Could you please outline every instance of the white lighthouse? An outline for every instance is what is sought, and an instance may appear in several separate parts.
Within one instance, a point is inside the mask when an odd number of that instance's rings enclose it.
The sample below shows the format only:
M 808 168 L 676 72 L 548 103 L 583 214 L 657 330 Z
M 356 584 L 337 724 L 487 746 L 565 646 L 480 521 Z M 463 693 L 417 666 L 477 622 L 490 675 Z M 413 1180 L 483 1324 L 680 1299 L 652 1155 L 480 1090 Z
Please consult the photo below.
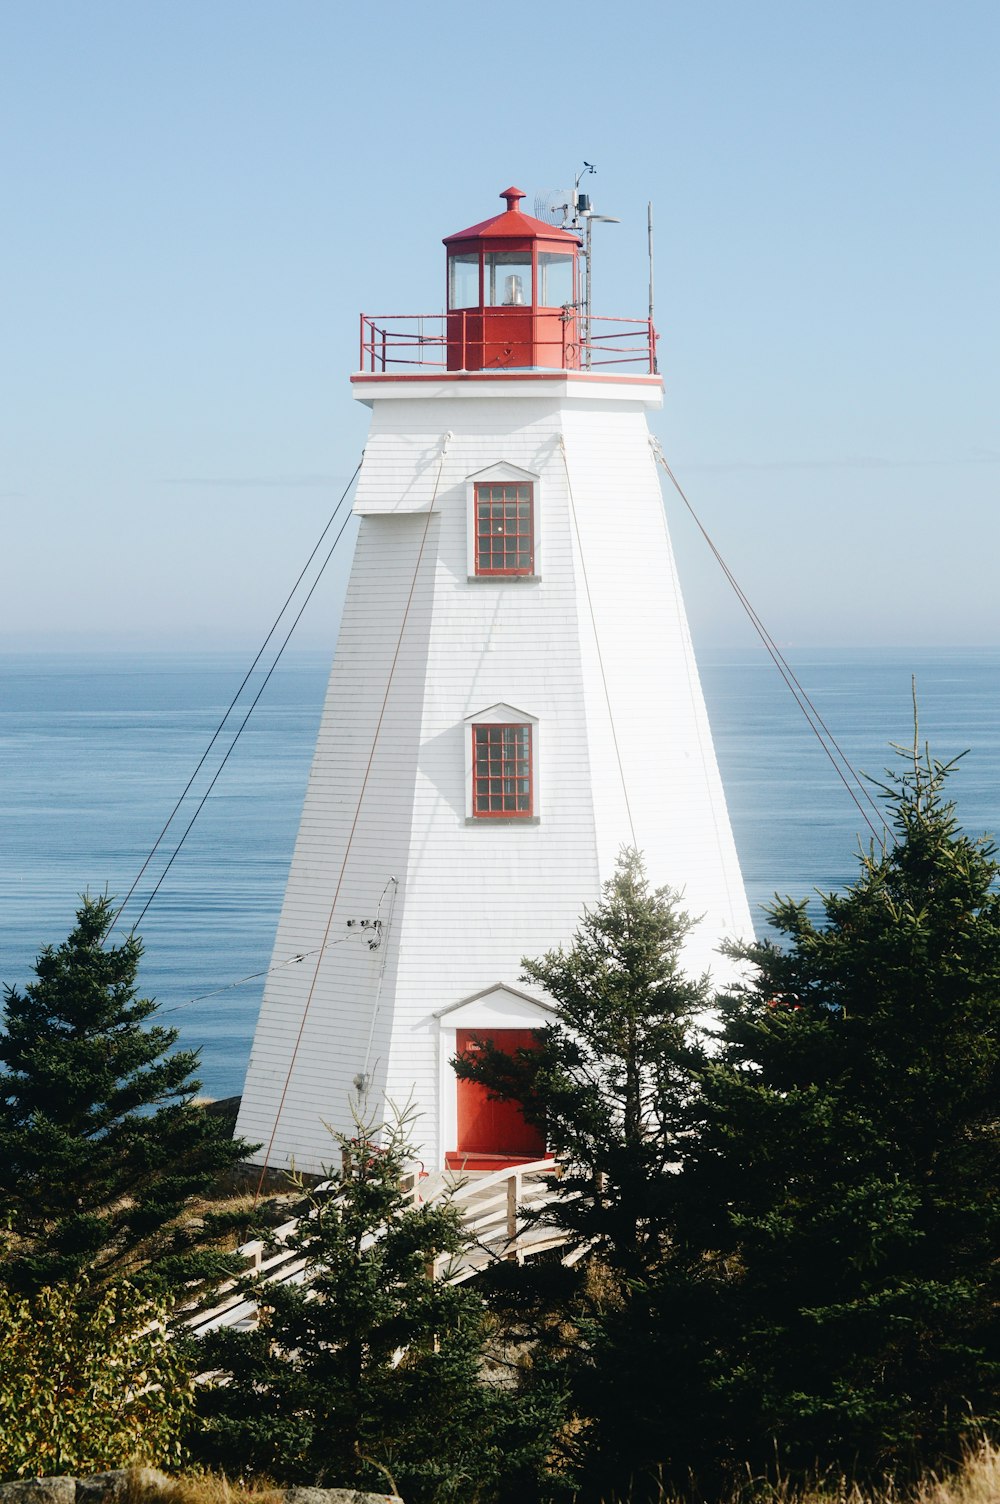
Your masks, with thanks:
M 683 890 L 687 909 L 702 917 L 686 951 L 689 970 L 724 976 L 719 941 L 752 935 L 750 919 L 671 550 L 645 414 L 662 399 L 651 322 L 581 318 L 577 237 L 520 212 L 521 191 L 511 188 L 502 213 L 447 239 L 447 312 L 442 318 L 362 319 L 361 366 L 351 386 L 373 415 L 354 506 L 361 523 L 329 688 L 240 1112 L 238 1133 L 263 1145 L 258 1160 L 317 1173 L 335 1157 L 328 1125 L 351 1132 L 351 1095 L 415 1104 L 420 1152 L 427 1168 L 490 1168 L 537 1157 L 543 1146 L 519 1115 L 456 1080 L 449 1061 L 474 1036 L 490 1036 L 504 1049 L 526 1041 L 549 1014 L 546 996 L 520 979 L 521 961 L 571 939 L 584 905 L 595 901 L 623 845 L 642 851 L 651 881 Z

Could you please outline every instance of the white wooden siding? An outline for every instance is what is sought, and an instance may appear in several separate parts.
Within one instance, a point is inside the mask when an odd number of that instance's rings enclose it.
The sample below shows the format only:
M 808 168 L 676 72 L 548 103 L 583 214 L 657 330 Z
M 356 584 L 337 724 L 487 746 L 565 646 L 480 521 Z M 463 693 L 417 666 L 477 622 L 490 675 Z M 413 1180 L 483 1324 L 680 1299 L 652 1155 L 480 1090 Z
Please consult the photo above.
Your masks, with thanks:
M 374 918 L 390 877 L 399 883 L 371 1054 L 372 1094 L 418 1105 L 421 1154 L 430 1169 L 441 1165 L 455 1121 L 440 1078 L 441 1010 L 498 984 L 532 993 L 519 979 L 521 958 L 566 942 L 631 836 L 601 670 L 603 662 L 636 836 L 654 882 L 683 887 L 692 913 L 706 915 L 689 948 L 689 966 L 723 972 L 714 950 L 723 935 L 750 935 L 750 922 L 669 543 L 644 415 L 650 391 L 600 383 L 550 391 L 507 380 L 480 392 L 454 387 L 416 400 L 398 385 L 376 399 L 356 506 L 362 518 L 338 645 L 272 963 L 317 950 L 329 924 L 329 941 L 317 972 L 315 955 L 271 974 L 266 987 L 240 1114 L 239 1133 L 273 1146 L 269 1162 L 318 1172 L 334 1155 L 324 1122 L 351 1132 L 348 1096 L 364 1063 L 382 954 L 348 918 Z M 538 720 L 539 823 L 467 820 L 465 799 L 466 717 L 499 701 L 528 708 Z M 542 579 L 467 578 L 467 478 L 501 461 L 537 475 L 545 553 Z M 295 1061 L 276 1132 L 273 1127 L 294 1054 Z M 399 634 L 411 586 L 413 595 L 402 641 Z M 397 643 L 399 654 L 387 700 L 386 688 Z

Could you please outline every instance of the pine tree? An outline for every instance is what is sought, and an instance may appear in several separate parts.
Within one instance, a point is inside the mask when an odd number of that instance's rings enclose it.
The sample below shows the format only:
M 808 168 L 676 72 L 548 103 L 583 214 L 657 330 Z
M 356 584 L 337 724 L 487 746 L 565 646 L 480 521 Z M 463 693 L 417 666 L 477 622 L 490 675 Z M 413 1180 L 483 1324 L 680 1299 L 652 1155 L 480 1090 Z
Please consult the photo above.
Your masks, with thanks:
M 527 1118 L 543 1129 L 549 1149 L 561 1160 L 562 1174 L 551 1184 L 558 1197 L 548 1216 L 594 1250 L 621 1279 L 637 1279 L 660 1263 L 674 1216 L 676 1173 L 685 1141 L 682 1134 L 703 1056 L 694 1020 L 709 1007 L 708 979 L 688 979 L 682 969 L 681 950 L 694 922 L 682 908 L 679 895 L 666 888 L 651 890 L 639 853 L 625 849 L 598 905 L 584 913 L 572 946 L 523 963 L 523 979 L 539 984 L 556 1006 L 555 1020 L 536 1031 L 537 1048 L 506 1055 L 485 1039 L 478 1054 L 454 1061 L 458 1076 L 483 1083 L 498 1096 L 519 1101 Z
M 93 1290 L 126 1276 L 144 1290 L 173 1288 L 228 1271 L 233 1263 L 214 1246 L 225 1229 L 225 1218 L 199 1220 L 190 1215 L 190 1200 L 212 1189 L 221 1172 L 247 1156 L 252 1146 L 233 1140 L 224 1121 L 195 1106 L 197 1053 L 172 1050 L 178 1034 L 153 1022 L 156 1002 L 137 996 L 136 977 L 143 946 L 134 935 L 117 945 L 106 943 L 114 912 L 109 898 L 84 898 L 67 941 L 40 952 L 33 981 L 22 989 L 7 988 L 5 1026 L 0 1041 L 0 1283 L 21 1294 L 86 1275 Z
M 530 1498 L 531 1481 L 542 1467 L 557 1417 L 558 1395 L 538 1390 L 530 1402 L 520 1401 L 508 1386 L 485 1379 L 488 1325 L 484 1302 L 469 1286 L 433 1276 L 435 1260 L 460 1253 L 466 1241 L 457 1209 L 444 1198 L 423 1203 L 403 1187 L 404 1172 L 412 1160 L 404 1118 L 380 1129 L 361 1123 L 356 1138 L 337 1137 L 344 1161 L 325 1185 L 310 1192 L 297 1231 L 286 1245 L 300 1251 L 311 1274 L 305 1284 L 246 1281 L 243 1287 L 262 1313 L 259 1328 L 250 1332 L 220 1331 L 207 1338 L 202 1361 L 223 1374 L 223 1382 L 200 1390 L 200 1419 L 190 1445 L 202 1461 L 241 1475 L 262 1473 L 280 1482 L 400 1491 L 409 1504 L 430 1504 L 438 1499 Z
M 519 1101 L 527 1117 L 544 1129 L 548 1145 L 561 1162 L 561 1174 L 549 1183 L 555 1196 L 536 1218 L 567 1230 L 586 1256 L 570 1268 L 543 1261 L 498 1266 L 493 1272 L 491 1298 L 498 1315 L 532 1352 L 532 1363 L 521 1375 L 522 1394 L 531 1395 L 536 1385 L 564 1387 L 572 1421 L 558 1438 L 558 1463 L 579 1500 L 630 1496 L 634 1435 L 664 1430 L 664 1376 L 649 1325 L 650 1285 L 673 1255 L 679 1206 L 678 1188 L 705 1059 L 699 1020 L 711 1001 L 707 978 L 689 979 L 682 969 L 682 947 L 694 923 L 672 890 L 651 888 L 639 853 L 625 849 L 598 905 L 585 912 L 572 945 L 523 964 L 523 976 L 543 987 L 556 1006 L 555 1020 L 536 1031 L 537 1047 L 508 1057 L 483 1040 L 477 1055 L 454 1062 L 459 1076 L 481 1082 L 498 1096 Z
M 784 1467 L 845 1465 L 873 1473 L 951 1456 L 968 1428 L 1000 1418 L 1000 872 L 994 845 L 964 836 L 943 790 L 952 767 L 921 756 L 916 748 L 885 787 L 895 839 L 862 857 L 859 878 L 844 894 L 823 897 L 823 924 L 814 924 L 805 904 L 784 900 L 771 911 L 782 944 L 755 945 L 738 952 L 754 973 L 724 1004 L 723 1049 L 707 1075 L 703 1121 L 694 1160 L 685 1175 L 688 1282 L 666 1279 L 654 1323 L 690 1338 L 687 1396 L 702 1396 L 701 1436 L 711 1450 L 762 1466 L 776 1457 Z

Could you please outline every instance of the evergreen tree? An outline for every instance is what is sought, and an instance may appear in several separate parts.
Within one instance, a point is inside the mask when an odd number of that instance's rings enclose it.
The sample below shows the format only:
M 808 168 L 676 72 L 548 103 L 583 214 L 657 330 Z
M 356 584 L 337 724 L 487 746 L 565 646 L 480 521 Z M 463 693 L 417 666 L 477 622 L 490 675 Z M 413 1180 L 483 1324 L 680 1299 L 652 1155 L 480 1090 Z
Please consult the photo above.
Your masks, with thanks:
M 224 1217 L 196 1219 L 190 1213 L 190 1199 L 212 1190 L 221 1172 L 247 1156 L 252 1146 L 233 1140 L 225 1121 L 195 1106 L 197 1053 L 171 1050 L 178 1034 L 153 1022 L 156 1002 L 136 996 L 136 974 L 143 947 L 133 935 L 119 945 L 106 944 L 113 915 L 111 900 L 83 898 L 72 933 L 61 946 L 44 948 L 35 964 L 36 979 L 22 989 L 7 988 L 5 1025 L 0 1043 L 0 1283 L 23 1294 L 86 1274 L 93 1289 L 127 1276 L 141 1289 L 172 1288 L 229 1271 L 233 1262 L 216 1248 L 228 1225 Z
M 664 1376 L 649 1326 L 649 1286 L 673 1255 L 678 1213 L 678 1188 L 705 1059 L 697 1019 L 710 1005 L 707 979 L 689 979 L 682 970 L 682 946 L 693 925 L 676 892 L 650 888 L 639 853 L 625 849 L 598 905 L 585 912 L 572 945 L 523 964 L 523 977 L 541 985 L 556 1005 L 555 1020 L 536 1032 L 537 1047 L 509 1057 L 482 1040 L 480 1053 L 454 1062 L 459 1076 L 485 1084 L 497 1096 L 520 1101 L 526 1116 L 542 1128 L 563 1172 L 549 1183 L 555 1196 L 536 1218 L 567 1230 L 587 1256 L 568 1269 L 554 1260 L 499 1266 L 493 1271 L 491 1298 L 497 1312 L 527 1344 L 533 1360 L 521 1373 L 522 1393 L 530 1395 L 537 1384 L 564 1386 L 572 1422 L 560 1433 L 557 1455 L 566 1480 L 581 1500 L 628 1496 L 635 1436 L 652 1416 L 655 1431 L 664 1429 Z
M 688 1342 L 685 1406 L 708 1449 L 740 1461 L 798 1467 L 845 1465 L 873 1473 L 951 1456 L 968 1429 L 1000 1418 L 1000 872 L 994 845 L 964 836 L 943 788 L 951 767 L 919 756 L 916 745 L 906 767 L 884 787 L 896 839 L 862 857 L 859 878 L 844 894 L 823 897 L 823 924 L 814 923 L 804 903 L 777 902 L 771 915 L 782 942 L 749 946 L 738 953 L 754 972 L 724 1003 L 723 1048 L 707 1074 L 703 1123 L 685 1181 L 686 1276 L 673 1263 L 650 1320 L 663 1333 L 673 1321 L 674 1359 Z
M 572 946 L 523 963 L 523 978 L 539 984 L 556 1005 L 555 1019 L 536 1031 L 537 1048 L 506 1055 L 485 1039 L 477 1056 L 460 1056 L 454 1063 L 459 1077 L 480 1082 L 500 1097 L 519 1101 L 527 1118 L 543 1129 L 549 1150 L 561 1160 L 562 1174 L 551 1184 L 558 1197 L 547 1216 L 592 1248 L 621 1279 L 637 1279 L 660 1264 L 674 1217 L 676 1174 L 685 1139 L 681 1136 L 704 1055 L 693 1022 L 709 1005 L 708 979 L 688 979 L 681 968 L 681 948 L 695 921 L 680 907 L 680 896 L 668 889 L 651 890 L 639 853 L 625 849 L 599 903 L 583 916 Z
M 206 1339 L 204 1362 L 224 1375 L 220 1384 L 204 1387 L 198 1398 L 200 1418 L 190 1446 L 203 1461 L 241 1475 L 261 1473 L 282 1482 L 400 1491 L 409 1504 L 426 1504 L 445 1499 L 527 1499 L 545 1457 L 558 1414 L 558 1395 L 539 1389 L 529 1403 L 485 1376 L 488 1330 L 486 1307 L 469 1286 L 433 1276 L 434 1260 L 459 1253 L 466 1243 L 458 1211 L 445 1198 L 422 1203 L 401 1186 L 411 1156 L 403 1121 L 380 1131 L 363 1124 L 354 1139 L 337 1136 L 344 1162 L 325 1185 L 309 1193 L 305 1213 L 288 1245 L 301 1253 L 311 1273 L 306 1284 L 245 1281 L 244 1288 L 261 1310 L 260 1326 L 249 1332 L 221 1330 Z

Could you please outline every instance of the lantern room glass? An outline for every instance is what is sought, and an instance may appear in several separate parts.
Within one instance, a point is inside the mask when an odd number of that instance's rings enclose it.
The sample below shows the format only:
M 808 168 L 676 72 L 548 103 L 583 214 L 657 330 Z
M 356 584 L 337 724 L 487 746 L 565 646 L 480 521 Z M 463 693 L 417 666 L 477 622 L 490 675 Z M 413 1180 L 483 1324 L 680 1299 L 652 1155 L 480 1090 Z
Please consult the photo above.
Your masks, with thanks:
M 452 254 L 448 260 L 449 274 L 449 307 L 453 309 L 478 307 L 480 302 L 479 266 L 480 261 L 479 252 Z
M 485 257 L 484 276 L 484 302 L 486 306 L 530 306 L 532 302 L 532 272 L 530 251 L 505 252 L 488 252 Z
M 573 278 L 575 255 L 550 252 L 538 252 L 538 289 L 537 304 L 542 307 L 560 307 L 574 303 Z

